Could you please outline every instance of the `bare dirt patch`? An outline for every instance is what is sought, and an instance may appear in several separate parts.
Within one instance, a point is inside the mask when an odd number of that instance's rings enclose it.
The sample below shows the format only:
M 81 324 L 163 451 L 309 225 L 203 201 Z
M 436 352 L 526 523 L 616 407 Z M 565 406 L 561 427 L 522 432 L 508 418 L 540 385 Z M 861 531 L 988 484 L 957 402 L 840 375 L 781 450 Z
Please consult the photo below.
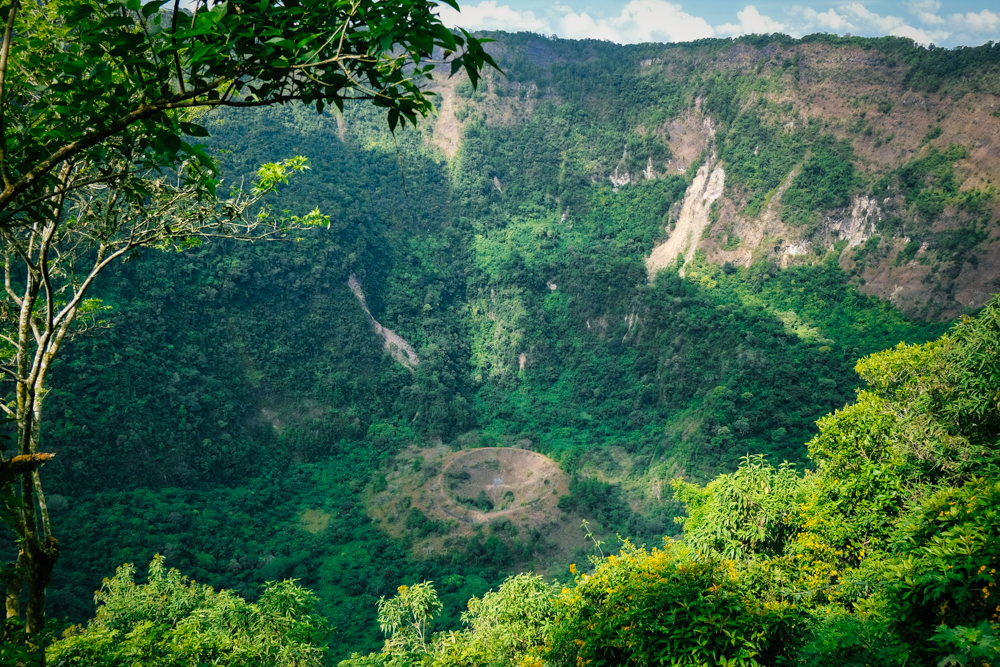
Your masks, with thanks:
M 712 120 L 702 115 L 700 109 L 700 104 L 696 104 L 696 108 L 684 116 L 670 120 L 666 127 L 669 137 L 669 144 L 673 157 L 667 162 L 668 174 L 683 173 L 688 169 L 699 167 L 696 163 L 700 158 L 714 136 L 715 132 Z
M 403 451 L 384 466 L 364 495 L 365 511 L 381 529 L 408 548 L 413 556 L 426 558 L 436 554 L 462 552 L 471 540 L 497 536 L 513 547 L 518 543 L 531 553 L 510 562 L 512 567 L 530 559 L 529 569 L 542 572 L 553 563 L 563 563 L 576 549 L 587 546 L 580 528 L 582 516 L 558 509 L 559 496 L 569 494 L 568 479 L 552 459 L 529 450 L 510 447 L 482 448 L 453 451 L 447 446 L 423 448 L 413 446 Z
M 447 463 L 435 482 L 441 492 L 441 510 L 447 515 L 464 523 L 474 525 L 487 522 L 499 516 L 510 516 L 528 512 L 535 506 L 551 505 L 553 496 L 557 498 L 560 481 L 565 486 L 562 474 L 555 462 L 545 456 L 527 450 L 502 448 L 481 448 L 456 453 Z
M 328 512 L 316 509 L 303 510 L 299 515 L 300 526 L 303 530 L 316 535 L 326 529 L 329 524 L 331 516 Z

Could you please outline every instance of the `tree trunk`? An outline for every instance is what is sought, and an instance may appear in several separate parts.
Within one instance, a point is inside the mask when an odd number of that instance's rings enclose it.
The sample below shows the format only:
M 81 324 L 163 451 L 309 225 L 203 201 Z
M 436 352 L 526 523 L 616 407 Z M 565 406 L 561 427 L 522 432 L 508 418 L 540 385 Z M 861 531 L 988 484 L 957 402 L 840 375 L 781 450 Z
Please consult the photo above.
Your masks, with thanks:
M 5 604 L 7 617 L 20 616 L 20 595 L 26 582 L 28 586 L 28 602 L 25 615 L 25 630 L 28 635 L 42 632 L 45 622 L 46 588 L 50 582 L 59 554 L 59 543 L 52 537 L 38 470 L 39 465 L 50 459 L 53 455 L 37 453 L 40 436 L 41 397 L 31 384 L 23 382 L 18 385 L 18 443 L 19 455 L 0 464 L 0 476 L 20 479 L 20 506 L 12 512 L 15 518 L 14 525 L 19 541 L 19 552 L 14 573 L 7 583 Z M 44 665 L 44 649 L 40 649 L 39 664 Z M 42 520 L 42 533 L 38 530 L 39 512 Z M 13 496 L 13 484 L 8 489 Z
M 20 596 L 25 581 L 23 573 L 23 554 L 20 553 L 15 563 L 15 570 L 6 583 L 5 601 L 6 611 L 6 618 L 11 618 L 20 617 Z
M 45 613 L 46 589 L 51 580 L 54 568 L 59 556 L 59 543 L 54 538 L 49 537 L 42 541 L 35 538 L 29 548 L 28 601 L 26 617 L 26 633 L 32 634 L 42 631 L 45 623 Z

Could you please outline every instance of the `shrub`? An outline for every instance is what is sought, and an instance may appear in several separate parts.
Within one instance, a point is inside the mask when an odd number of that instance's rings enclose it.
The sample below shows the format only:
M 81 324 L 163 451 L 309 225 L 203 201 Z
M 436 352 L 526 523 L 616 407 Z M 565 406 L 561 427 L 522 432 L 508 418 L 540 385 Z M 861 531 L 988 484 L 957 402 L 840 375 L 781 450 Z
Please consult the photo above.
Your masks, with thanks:
M 693 552 L 683 545 L 667 544 L 664 548 L 647 551 L 626 543 L 620 555 L 598 561 L 594 574 L 579 576 L 575 589 L 566 589 L 556 603 L 556 617 L 546 658 L 553 665 L 570 667 L 583 664 L 606 665 L 697 664 L 770 664 L 780 652 L 798 613 L 790 603 L 762 602 L 744 596 L 739 588 L 735 567 L 731 561 L 695 558 Z

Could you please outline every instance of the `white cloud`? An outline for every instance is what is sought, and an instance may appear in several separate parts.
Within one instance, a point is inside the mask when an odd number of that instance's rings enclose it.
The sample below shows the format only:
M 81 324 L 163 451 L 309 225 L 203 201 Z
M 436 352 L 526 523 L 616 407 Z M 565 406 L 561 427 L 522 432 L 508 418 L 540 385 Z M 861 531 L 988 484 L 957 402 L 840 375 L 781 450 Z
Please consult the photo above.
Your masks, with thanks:
M 623 43 L 619 34 L 604 21 L 595 21 L 587 12 L 579 13 L 570 10 L 565 13 L 561 20 L 560 28 L 558 32 L 561 36 L 573 39 L 603 39 Z
M 791 14 L 802 17 L 802 23 L 793 27 L 792 34 L 807 34 L 818 29 L 842 33 L 851 32 L 867 35 L 890 35 L 910 38 L 921 44 L 944 41 L 950 35 L 950 31 L 918 28 L 911 25 L 903 18 L 898 16 L 883 16 L 871 11 L 860 2 L 852 2 L 824 12 L 818 12 L 810 8 L 793 7 Z M 934 13 L 941 6 L 937 0 L 915 0 L 909 4 L 910 8 L 924 24 L 941 25 L 943 20 Z
M 879 14 L 868 9 L 868 0 L 831 0 L 826 9 L 795 5 L 778 18 L 762 14 L 754 4 L 747 5 L 735 15 L 736 21 L 713 27 L 705 19 L 685 11 L 680 3 L 667 0 L 630 0 L 624 5 L 608 2 L 602 5 L 613 13 L 602 13 L 600 9 L 582 10 L 563 4 L 574 0 L 552 0 L 552 4 L 535 4 L 534 11 L 516 10 L 499 0 L 480 0 L 478 5 L 465 5 L 460 13 L 447 6 L 439 7 L 440 15 L 445 24 L 475 30 L 529 31 L 542 34 L 556 33 L 563 37 L 577 39 L 603 39 L 620 43 L 689 41 L 708 37 L 750 34 L 782 33 L 799 36 L 819 31 L 865 35 L 890 35 L 908 37 L 922 44 L 960 40 L 969 43 L 1000 35 L 1000 16 L 992 10 L 941 15 L 942 0 L 907 0 L 896 5 L 907 13 L 907 17 Z M 688 1 L 688 8 L 698 7 Z
M 943 25 L 946 20 L 937 14 L 941 6 L 940 0 L 911 0 L 909 7 L 912 13 L 914 13 L 921 22 L 928 25 Z
M 882 34 L 888 34 L 893 30 L 905 27 L 906 23 L 901 17 L 887 16 L 884 17 L 868 10 L 862 3 L 852 3 L 841 6 L 841 11 L 855 20 L 851 21 L 866 27 L 869 31 L 878 32 Z
M 800 6 L 793 6 L 790 11 L 795 16 L 801 15 L 804 21 L 797 31 L 802 35 L 819 29 L 841 33 L 856 31 L 856 26 L 832 8 L 824 12 L 818 12 L 812 8 L 804 8 Z
M 953 14 L 948 17 L 948 23 L 956 29 L 974 33 L 995 33 L 1000 31 L 1000 16 L 988 10 L 983 10 L 978 14 L 970 12 L 963 14 Z
M 447 5 L 439 5 L 439 16 L 444 24 L 450 27 L 459 26 L 468 30 L 502 30 L 510 32 L 527 31 L 543 34 L 548 34 L 552 32 L 547 21 L 537 18 L 533 12 L 529 11 L 518 12 L 507 5 L 498 5 L 496 0 L 484 0 L 478 5 L 465 5 L 460 13 Z
M 754 5 L 748 5 L 737 13 L 738 24 L 725 24 L 717 27 L 718 33 L 736 36 L 746 34 L 760 34 L 783 33 L 788 32 L 788 26 L 760 13 Z
M 705 20 L 682 11 L 681 5 L 661 0 L 630 0 L 617 16 L 595 19 L 585 12 L 579 13 L 563 5 L 555 5 L 563 14 L 559 34 L 564 37 L 606 39 L 621 43 L 632 43 L 658 41 L 688 41 L 715 36 L 715 31 Z
M 531 11 L 517 11 L 506 5 L 498 5 L 497 0 L 483 0 L 477 5 L 465 5 L 460 13 L 447 6 L 439 6 L 439 15 L 444 23 L 451 27 L 460 26 L 469 30 L 529 31 L 544 34 L 556 33 L 562 37 L 574 39 L 601 39 L 622 43 L 687 41 L 715 36 L 716 32 L 705 20 L 682 11 L 681 5 L 661 0 L 632 0 L 622 8 L 619 14 L 608 17 L 594 17 L 585 11 L 579 12 L 557 1 L 551 6 L 557 14 L 551 21 L 537 16 Z
M 927 45 L 939 39 L 926 31 L 907 25 L 903 25 L 889 31 L 889 35 L 893 36 L 910 38 L 919 44 Z M 943 33 L 946 38 L 949 33 Z

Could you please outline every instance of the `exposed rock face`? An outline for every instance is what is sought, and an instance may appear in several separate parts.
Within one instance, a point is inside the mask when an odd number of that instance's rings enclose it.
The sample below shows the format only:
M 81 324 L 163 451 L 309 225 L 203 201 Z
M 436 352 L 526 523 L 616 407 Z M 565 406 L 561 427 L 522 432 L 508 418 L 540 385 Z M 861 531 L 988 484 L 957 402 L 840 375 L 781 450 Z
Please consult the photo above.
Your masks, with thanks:
M 621 159 L 609 177 L 613 187 L 613 191 L 617 193 L 619 187 L 627 184 L 631 182 L 630 174 L 626 171 L 627 145 Z
M 800 166 L 795 166 L 783 180 L 757 218 L 737 216 L 733 224 L 734 232 L 743 242 L 735 252 L 720 254 L 719 262 L 729 261 L 738 265 L 748 266 L 752 263 L 754 254 L 766 238 L 791 238 L 786 227 L 781 220 L 781 209 L 783 196 L 801 170 Z M 787 249 L 789 255 L 802 254 L 808 250 L 810 244 L 806 241 L 789 245 Z
M 366 302 L 365 296 L 356 275 L 352 273 L 349 278 L 348 285 L 359 301 L 362 307 L 370 319 L 377 334 L 384 338 L 384 348 L 398 363 L 411 370 L 415 369 L 420 360 L 412 346 L 396 333 L 380 324 L 371 314 Z
M 859 195 L 854 197 L 843 215 L 834 215 L 825 219 L 821 230 L 840 240 L 848 239 L 850 247 L 855 247 L 863 243 L 873 235 L 876 224 L 881 217 L 879 207 L 875 199 L 864 195 Z
M 631 180 L 628 172 L 622 172 L 620 175 L 617 166 L 616 168 L 609 178 L 613 186 L 613 191 L 617 192 L 619 187 L 628 184 Z
M 679 254 L 684 254 L 684 265 L 691 261 L 703 232 L 709 224 L 711 206 L 723 193 L 725 178 L 724 170 L 720 167 L 713 168 L 714 156 L 700 166 L 694 179 L 686 192 L 682 209 L 675 228 L 666 242 L 654 248 L 646 263 L 651 280 L 658 271 L 671 265 Z M 684 275 L 683 264 L 679 274 Z
M 700 112 L 700 98 L 696 103 L 696 108 L 692 110 L 685 116 L 674 119 L 668 122 L 666 128 L 669 135 L 669 145 L 673 156 L 667 163 L 669 173 L 685 173 L 687 169 L 693 167 L 715 134 L 715 128 L 711 118 L 702 116 Z

